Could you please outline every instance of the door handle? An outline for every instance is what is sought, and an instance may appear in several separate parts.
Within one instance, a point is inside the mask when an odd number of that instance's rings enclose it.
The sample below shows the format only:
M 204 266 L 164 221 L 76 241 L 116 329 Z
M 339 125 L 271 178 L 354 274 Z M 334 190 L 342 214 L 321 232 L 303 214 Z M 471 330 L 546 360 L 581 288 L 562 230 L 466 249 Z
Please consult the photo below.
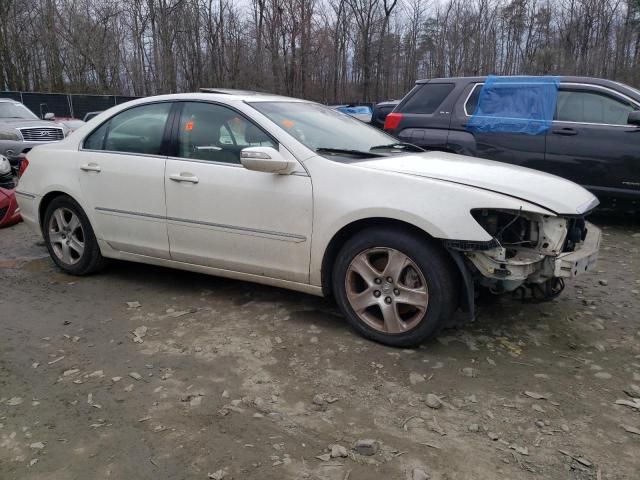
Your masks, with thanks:
M 88 163 L 90 164 L 85 164 L 80 166 L 80 169 L 87 172 L 91 171 L 96 172 L 100 172 L 101 168 L 98 164 L 94 163 Z
M 191 175 L 193 174 L 186 173 L 182 172 L 184 173 L 170 175 L 169 177 L 172 181 L 179 182 L 184 182 L 188 183 L 197 184 L 199 181 L 198 177 Z
M 573 136 L 578 134 L 578 133 L 575 129 L 571 128 L 562 128 L 560 129 L 556 129 L 552 130 L 552 133 L 558 135 L 569 136 Z

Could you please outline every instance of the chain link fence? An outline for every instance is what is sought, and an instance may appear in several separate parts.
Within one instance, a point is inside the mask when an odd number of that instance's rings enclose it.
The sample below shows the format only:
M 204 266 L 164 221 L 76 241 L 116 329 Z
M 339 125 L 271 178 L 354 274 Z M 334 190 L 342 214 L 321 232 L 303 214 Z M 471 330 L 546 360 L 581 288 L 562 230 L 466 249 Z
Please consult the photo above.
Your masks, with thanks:
M 105 110 L 113 106 L 138 98 L 133 96 L 101 95 L 73 94 L 42 93 L 34 92 L 4 91 L 0 91 L 0 98 L 9 98 L 21 102 L 28 108 L 41 118 L 47 113 L 52 112 L 57 117 L 71 117 L 81 119 L 89 112 Z

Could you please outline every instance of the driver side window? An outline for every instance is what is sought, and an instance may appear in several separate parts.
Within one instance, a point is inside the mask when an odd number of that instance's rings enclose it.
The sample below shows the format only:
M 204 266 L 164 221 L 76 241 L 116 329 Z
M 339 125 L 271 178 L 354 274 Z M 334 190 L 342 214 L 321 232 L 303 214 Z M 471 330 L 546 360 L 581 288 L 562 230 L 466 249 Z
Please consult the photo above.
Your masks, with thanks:
M 612 125 L 626 125 L 629 114 L 635 109 L 630 103 L 616 99 L 608 95 L 598 92 L 574 90 L 561 90 L 558 95 L 555 120 L 568 122 L 601 124 Z
M 244 148 L 252 146 L 265 146 L 277 148 L 277 144 L 261 129 L 238 113 L 224 106 L 200 102 L 185 102 L 182 109 L 178 134 L 178 154 L 181 158 L 240 164 L 240 151 Z

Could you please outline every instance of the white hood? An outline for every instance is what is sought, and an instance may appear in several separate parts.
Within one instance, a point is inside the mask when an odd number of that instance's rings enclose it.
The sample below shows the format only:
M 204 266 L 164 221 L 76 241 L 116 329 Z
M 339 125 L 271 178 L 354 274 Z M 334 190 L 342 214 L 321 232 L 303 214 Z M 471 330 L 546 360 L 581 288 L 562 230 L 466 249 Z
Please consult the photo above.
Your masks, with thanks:
M 598 204 L 596 197 L 582 187 L 570 181 L 557 176 L 531 169 L 494 161 L 442 152 L 427 152 L 416 154 L 378 158 L 354 164 L 362 167 L 407 174 L 425 177 L 462 184 L 496 192 L 520 199 L 543 207 L 557 214 L 571 215 L 582 214 L 590 210 Z

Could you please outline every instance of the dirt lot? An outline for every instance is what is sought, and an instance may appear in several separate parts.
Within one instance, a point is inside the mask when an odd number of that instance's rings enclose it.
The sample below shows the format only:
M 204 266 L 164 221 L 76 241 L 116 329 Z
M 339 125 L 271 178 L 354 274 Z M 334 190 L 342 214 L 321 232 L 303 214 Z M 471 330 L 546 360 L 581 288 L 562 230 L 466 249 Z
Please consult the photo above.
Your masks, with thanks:
M 0 232 L 0 479 L 327 479 L 346 480 L 431 478 L 435 480 L 474 479 L 640 479 L 640 407 L 634 407 L 633 397 L 640 397 L 640 233 L 640 220 L 599 219 L 606 229 L 599 272 L 571 281 L 562 297 L 548 304 L 522 304 L 507 298 L 482 310 L 480 320 L 459 330 L 450 330 L 418 350 L 395 350 L 362 340 L 348 329 L 330 301 L 268 287 L 140 265 L 114 263 L 103 274 L 79 279 L 59 273 L 24 224 Z M 361 438 L 377 442 L 352 449 Z M 378 451 L 372 456 L 362 455 L 368 446 Z

